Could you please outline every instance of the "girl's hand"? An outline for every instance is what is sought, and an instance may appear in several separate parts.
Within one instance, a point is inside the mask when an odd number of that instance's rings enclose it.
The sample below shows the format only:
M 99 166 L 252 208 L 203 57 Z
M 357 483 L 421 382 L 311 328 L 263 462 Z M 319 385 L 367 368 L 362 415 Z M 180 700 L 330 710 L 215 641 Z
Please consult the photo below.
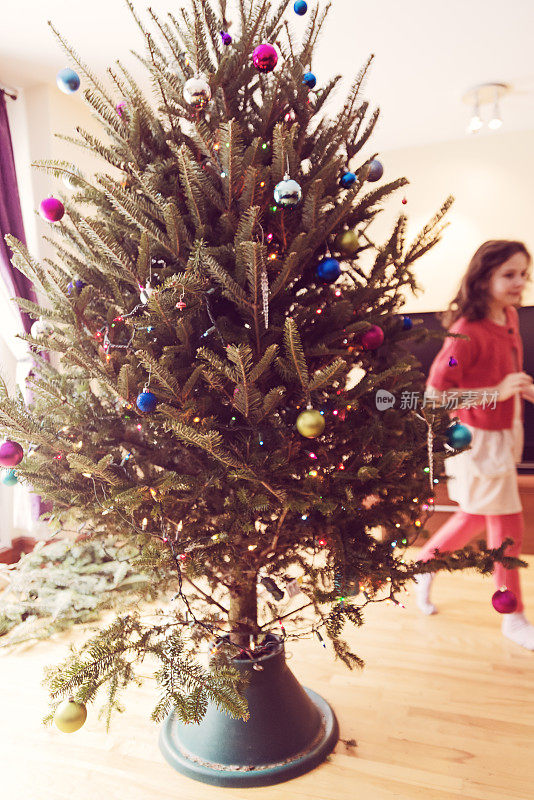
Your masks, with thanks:
M 533 378 L 524 372 L 515 372 L 509 374 L 496 386 L 496 390 L 498 393 L 498 402 L 502 402 L 510 398 L 515 394 L 532 389 Z
M 533 403 L 534 403 L 534 385 L 532 385 L 525 390 L 521 392 L 521 397 Z

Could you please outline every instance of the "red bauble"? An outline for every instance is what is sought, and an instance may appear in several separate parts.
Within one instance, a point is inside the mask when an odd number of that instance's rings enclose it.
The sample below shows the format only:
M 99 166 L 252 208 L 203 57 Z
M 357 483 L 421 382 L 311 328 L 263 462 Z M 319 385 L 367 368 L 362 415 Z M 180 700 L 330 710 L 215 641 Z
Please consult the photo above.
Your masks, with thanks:
M 0 446 L 0 465 L 6 467 L 15 467 L 21 462 L 24 456 L 23 448 L 17 443 L 10 440 L 8 440 Z
M 271 72 L 275 67 L 278 60 L 278 55 L 276 50 L 271 44 L 264 43 L 256 47 L 253 53 L 253 63 L 257 70 L 261 72 Z
M 43 200 L 40 205 L 40 213 L 43 218 L 48 221 L 55 222 L 61 220 L 65 212 L 64 204 L 59 200 L 52 197 L 48 197 Z
M 492 597 L 492 604 L 496 611 L 502 614 L 513 613 L 517 608 L 518 602 L 514 593 L 508 589 L 504 588 L 495 592 Z
M 370 329 L 369 329 L 362 335 L 360 340 L 362 345 L 365 350 L 372 350 L 376 349 L 382 345 L 384 341 L 384 332 L 378 325 L 372 325 Z
M 402 200 L 402 204 L 407 204 L 407 202 L 408 202 L 406 197 L 405 196 Z

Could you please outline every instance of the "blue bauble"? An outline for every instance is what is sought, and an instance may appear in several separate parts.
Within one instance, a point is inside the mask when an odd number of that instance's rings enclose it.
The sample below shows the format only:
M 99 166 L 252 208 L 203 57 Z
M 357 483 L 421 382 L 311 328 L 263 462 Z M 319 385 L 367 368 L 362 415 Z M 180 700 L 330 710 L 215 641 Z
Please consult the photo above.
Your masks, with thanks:
M 467 426 L 459 423 L 455 423 L 447 429 L 448 439 L 448 444 L 456 450 L 462 450 L 466 448 L 470 445 L 473 436 Z
M 136 402 L 137 407 L 143 412 L 150 413 L 154 411 L 156 407 L 158 402 L 156 396 L 152 392 L 148 391 L 144 391 L 138 395 Z
M 294 10 L 296 14 L 302 16 L 306 14 L 307 10 L 307 3 L 303 0 L 297 0 L 294 4 Z
M 403 329 L 406 330 L 411 330 L 413 326 L 413 322 L 409 316 L 404 316 L 402 317 Z
M 321 260 L 317 266 L 316 273 L 317 277 L 324 282 L 329 283 L 335 282 L 341 273 L 341 268 L 339 263 L 335 258 L 327 257 Z
M 356 180 L 356 175 L 352 172 L 348 171 L 341 177 L 340 184 L 345 188 L 349 188 L 353 185 Z
M 303 77 L 303 83 L 311 89 L 312 89 L 316 86 L 317 80 L 315 75 L 311 72 L 306 72 Z
M 369 167 L 369 172 L 367 178 L 368 181 L 373 182 L 378 181 L 382 177 L 384 170 L 382 165 L 379 161 L 375 159 L 370 162 Z
M 3 476 L 2 483 L 7 486 L 13 486 L 18 483 L 18 479 L 15 470 L 11 469 Z
M 81 292 L 81 291 L 86 284 L 83 281 L 79 280 L 75 280 L 74 282 L 70 282 L 67 287 L 67 289 L 69 296 L 72 292 L 74 287 L 75 286 L 78 293 Z
M 77 73 L 73 70 L 69 68 L 66 68 L 59 71 L 56 77 L 56 82 L 59 89 L 66 94 L 71 94 L 77 91 L 80 86 L 80 79 Z

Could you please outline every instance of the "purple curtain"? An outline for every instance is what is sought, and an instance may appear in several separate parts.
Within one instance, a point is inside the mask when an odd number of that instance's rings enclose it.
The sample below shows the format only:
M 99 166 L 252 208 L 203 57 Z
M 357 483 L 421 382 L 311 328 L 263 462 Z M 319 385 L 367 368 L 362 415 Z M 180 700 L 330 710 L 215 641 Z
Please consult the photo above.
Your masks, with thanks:
M 6 234 L 11 234 L 26 245 L 12 146 L 4 92 L 0 89 L 0 279 L 4 281 L 11 295 L 31 300 L 36 303 L 36 296 L 31 282 L 17 269 L 10 264 L 10 251 L 4 239 Z M 24 330 L 29 334 L 32 323 L 31 317 L 27 313 L 20 311 Z
M 6 234 L 10 233 L 26 245 L 15 167 L 12 144 L 4 92 L 0 88 L 0 280 L 4 281 L 10 294 L 37 302 L 32 282 L 10 263 L 10 251 L 4 238 Z M 46 507 L 39 496 L 32 494 L 30 498 L 33 519 L 37 520 Z M 29 333 L 33 320 L 27 313 L 19 311 L 25 332 Z

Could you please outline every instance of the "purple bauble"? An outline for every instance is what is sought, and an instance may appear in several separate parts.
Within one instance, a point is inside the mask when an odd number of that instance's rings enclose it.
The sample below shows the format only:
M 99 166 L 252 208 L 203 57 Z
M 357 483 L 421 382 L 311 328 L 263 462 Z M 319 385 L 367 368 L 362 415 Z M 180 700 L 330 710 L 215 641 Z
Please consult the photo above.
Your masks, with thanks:
M 126 100 L 125 102 L 124 100 L 119 102 L 116 106 L 116 110 L 119 117 L 123 117 L 123 113 L 126 108 Z
M 267 43 L 264 43 L 256 47 L 253 53 L 253 65 L 261 72 L 271 72 L 275 67 L 278 60 L 278 55 L 276 49 L 271 45 Z
M 75 286 L 78 293 L 80 293 L 83 288 L 86 284 L 83 281 L 79 280 L 75 280 L 74 282 L 70 282 L 67 287 L 68 294 L 70 295 L 73 290 L 74 286 Z
M 46 221 L 57 222 L 64 216 L 65 210 L 63 203 L 59 200 L 53 197 L 48 197 L 43 200 L 40 205 L 40 214 Z
M 10 440 L 8 440 L 0 446 L 0 465 L 6 467 L 15 467 L 21 462 L 24 456 L 23 448 L 17 443 Z
M 372 325 L 370 329 L 369 329 L 362 335 L 360 340 L 362 345 L 365 350 L 373 350 L 378 348 L 384 343 L 384 332 L 378 325 Z
M 221 32 L 221 36 L 223 45 L 227 46 L 231 44 L 232 42 L 232 37 L 228 32 L 222 31 Z
M 518 602 L 514 593 L 508 589 L 504 588 L 495 592 L 492 597 L 492 604 L 496 611 L 502 614 L 513 613 L 517 608 Z
M 150 413 L 154 411 L 157 405 L 157 399 L 155 395 L 151 392 L 145 389 L 141 394 L 138 395 L 136 402 L 137 407 L 143 412 Z
M 382 176 L 384 171 L 382 164 L 378 160 L 374 159 L 369 163 L 369 171 L 367 177 L 367 181 L 371 182 L 375 182 L 379 180 Z

